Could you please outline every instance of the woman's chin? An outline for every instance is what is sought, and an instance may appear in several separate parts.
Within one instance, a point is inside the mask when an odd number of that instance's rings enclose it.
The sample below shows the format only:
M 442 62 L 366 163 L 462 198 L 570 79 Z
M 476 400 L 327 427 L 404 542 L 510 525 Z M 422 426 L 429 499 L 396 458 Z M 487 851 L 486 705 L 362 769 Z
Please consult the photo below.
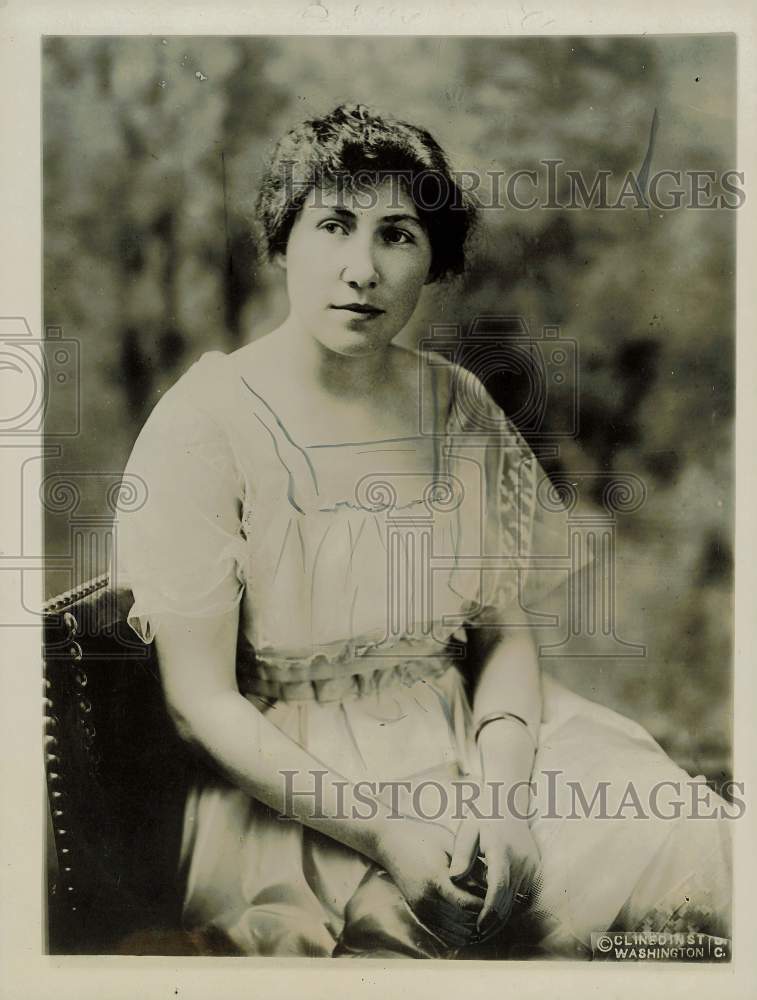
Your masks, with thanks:
M 379 335 L 377 331 L 359 329 L 345 329 L 317 335 L 317 339 L 322 346 L 336 353 L 348 356 L 360 356 L 374 353 L 388 347 L 390 342 L 386 337 Z

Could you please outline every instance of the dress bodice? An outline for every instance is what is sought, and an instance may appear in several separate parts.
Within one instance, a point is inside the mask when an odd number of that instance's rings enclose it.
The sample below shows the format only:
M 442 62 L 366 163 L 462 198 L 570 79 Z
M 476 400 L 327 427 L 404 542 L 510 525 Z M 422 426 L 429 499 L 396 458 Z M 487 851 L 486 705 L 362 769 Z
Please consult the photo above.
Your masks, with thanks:
M 296 685 L 378 675 L 411 662 L 446 662 L 463 623 L 487 605 L 504 606 L 516 599 L 533 537 L 536 477 L 540 471 L 533 455 L 476 378 L 463 369 L 428 441 L 428 434 L 327 446 L 300 444 L 266 399 L 264 388 L 236 369 L 233 356 L 208 351 L 155 407 L 136 444 L 124 476 L 138 476 L 145 488 L 146 504 L 120 518 L 118 534 L 119 571 L 136 596 L 129 620 L 146 642 L 153 637 L 162 609 L 189 615 L 211 615 L 240 601 L 240 648 L 248 651 L 246 672 L 263 692 L 297 691 Z

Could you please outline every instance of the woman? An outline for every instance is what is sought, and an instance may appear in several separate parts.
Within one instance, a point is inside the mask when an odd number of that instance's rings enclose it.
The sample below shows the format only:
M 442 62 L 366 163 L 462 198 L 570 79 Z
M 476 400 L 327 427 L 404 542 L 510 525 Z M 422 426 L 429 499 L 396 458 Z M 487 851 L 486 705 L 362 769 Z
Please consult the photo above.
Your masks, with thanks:
M 455 183 L 442 150 L 425 130 L 380 117 L 357 104 L 294 128 L 278 144 L 261 186 L 258 211 L 271 261 L 285 270 L 290 313 L 277 331 L 229 355 L 209 351 L 161 399 L 141 432 L 126 470 L 146 483 L 148 502 L 119 521 L 119 574 L 135 593 L 130 622 L 146 643 L 155 639 L 167 701 L 180 732 L 212 762 L 218 775 L 192 790 L 187 803 L 182 851 L 185 926 L 222 931 L 243 954 L 438 957 L 516 954 L 526 944 L 548 954 L 588 955 L 592 930 L 675 926 L 722 933 L 727 918 L 729 877 L 723 820 L 697 824 L 671 819 L 671 785 L 688 779 L 638 725 L 541 677 L 519 596 L 552 590 L 561 574 L 534 570 L 528 556 L 560 531 L 559 512 L 533 502 L 542 473 L 533 455 L 476 376 L 447 359 L 402 349 L 392 342 L 410 320 L 425 286 L 461 270 L 475 212 Z M 666 817 L 628 815 L 628 781 L 641 799 L 666 785 Z M 587 800 L 602 786 L 604 818 L 576 814 L 576 785 Z M 699 782 L 697 794 L 712 812 L 722 801 Z

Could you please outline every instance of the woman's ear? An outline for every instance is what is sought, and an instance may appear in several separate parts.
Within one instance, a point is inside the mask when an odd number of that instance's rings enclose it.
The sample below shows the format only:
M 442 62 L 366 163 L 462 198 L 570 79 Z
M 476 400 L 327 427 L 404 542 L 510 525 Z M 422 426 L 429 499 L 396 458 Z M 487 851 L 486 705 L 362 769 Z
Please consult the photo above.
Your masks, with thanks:
M 281 252 L 277 252 L 272 259 L 274 264 L 278 267 L 285 271 L 286 271 L 287 267 L 286 260 L 286 255 Z

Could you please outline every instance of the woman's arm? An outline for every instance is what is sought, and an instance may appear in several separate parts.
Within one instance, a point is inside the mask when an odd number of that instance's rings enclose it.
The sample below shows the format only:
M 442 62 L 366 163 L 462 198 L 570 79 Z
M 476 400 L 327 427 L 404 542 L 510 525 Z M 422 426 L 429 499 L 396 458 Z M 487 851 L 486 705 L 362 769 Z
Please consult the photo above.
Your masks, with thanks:
M 528 804 L 528 790 L 524 783 L 530 781 L 541 715 L 542 705 L 540 671 L 533 635 L 523 616 L 519 614 L 514 622 L 505 627 L 490 626 L 485 619 L 469 632 L 471 652 L 476 663 L 472 704 L 474 723 L 493 713 L 510 712 L 527 722 L 527 728 L 513 718 L 495 719 L 482 728 L 478 743 L 484 778 L 506 782 L 507 789 L 520 783 L 521 791 L 514 796 L 514 806 L 519 815 L 526 816 Z
M 239 606 L 217 618 L 193 618 L 163 614 L 156 638 L 162 680 L 168 706 L 182 737 L 208 754 L 230 781 L 256 799 L 363 854 L 388 871 L 413 909 L 452 944 L 462 944 L 472 932 L 481 901 L 451 883 L 448 865 L 453 846 L 452 836 L 444 827 L 394 815 L 384 803 L 374 797 L 375 815 L 367 819 L 365 798 L 358 802 L 364 818 L 351 815 L 354 785 L 287 736 L 237 690 L 236 653 Z M 322 799 L 316 814 L 312 797 L 294 796 L 288 803 L 282 771 L 291 771 L 307 780 L 312 770 L 323 772 Z
M 483 786 L 481 800 L 483 819 L 468 814 L 458 829 L 450 870 L 454 879 L 470 871 L 478 853 L 486 860 L 486 898 L 477 922 L 484 939 L 508 920 L 513 907 L 531 888 L 539 863 L 539 854 L 528 824 L 531 779 L 541 713 L 541 692 L 539 664 L 531 631 L 523 619 L 506 628 L 490 623 L 485 614 L 468 631 L 468 650 L 473 662 L 473 726 L 490 714 L 512 713 L 525 721 L 526 725 L 511 717 L 492 720 L 481 729 L 478 740 Z
M 191 618 L 173 615 L 161 615 L 161 626 L 156 638 L 162 680 L 168 706 L 180 734 L 187 742 L 207 753 L 232 783 L 281 814 L 293 815 L 300 821 L 338 840 L 374 860 L 377 855 L 377 830 L 390 811 L 377 801 L 377 823 L 356 819 L 336 819 L 342 809 L 349 813 L 350 802 L 344 776 L 329 768 L 282 732 L 239 692 L 236 680 L 236 648 L 239 611 L 238 604 L 232 611 L 215 618 Z M 294 788 L 313 788 L 311 770 L 328 772 L 323 776 L 323 800 L 318 811 L 326 818 L 316 818 L 313 797 L 292 795 L 290 803 L 286 801 L 284 771 L 295 771 Z

